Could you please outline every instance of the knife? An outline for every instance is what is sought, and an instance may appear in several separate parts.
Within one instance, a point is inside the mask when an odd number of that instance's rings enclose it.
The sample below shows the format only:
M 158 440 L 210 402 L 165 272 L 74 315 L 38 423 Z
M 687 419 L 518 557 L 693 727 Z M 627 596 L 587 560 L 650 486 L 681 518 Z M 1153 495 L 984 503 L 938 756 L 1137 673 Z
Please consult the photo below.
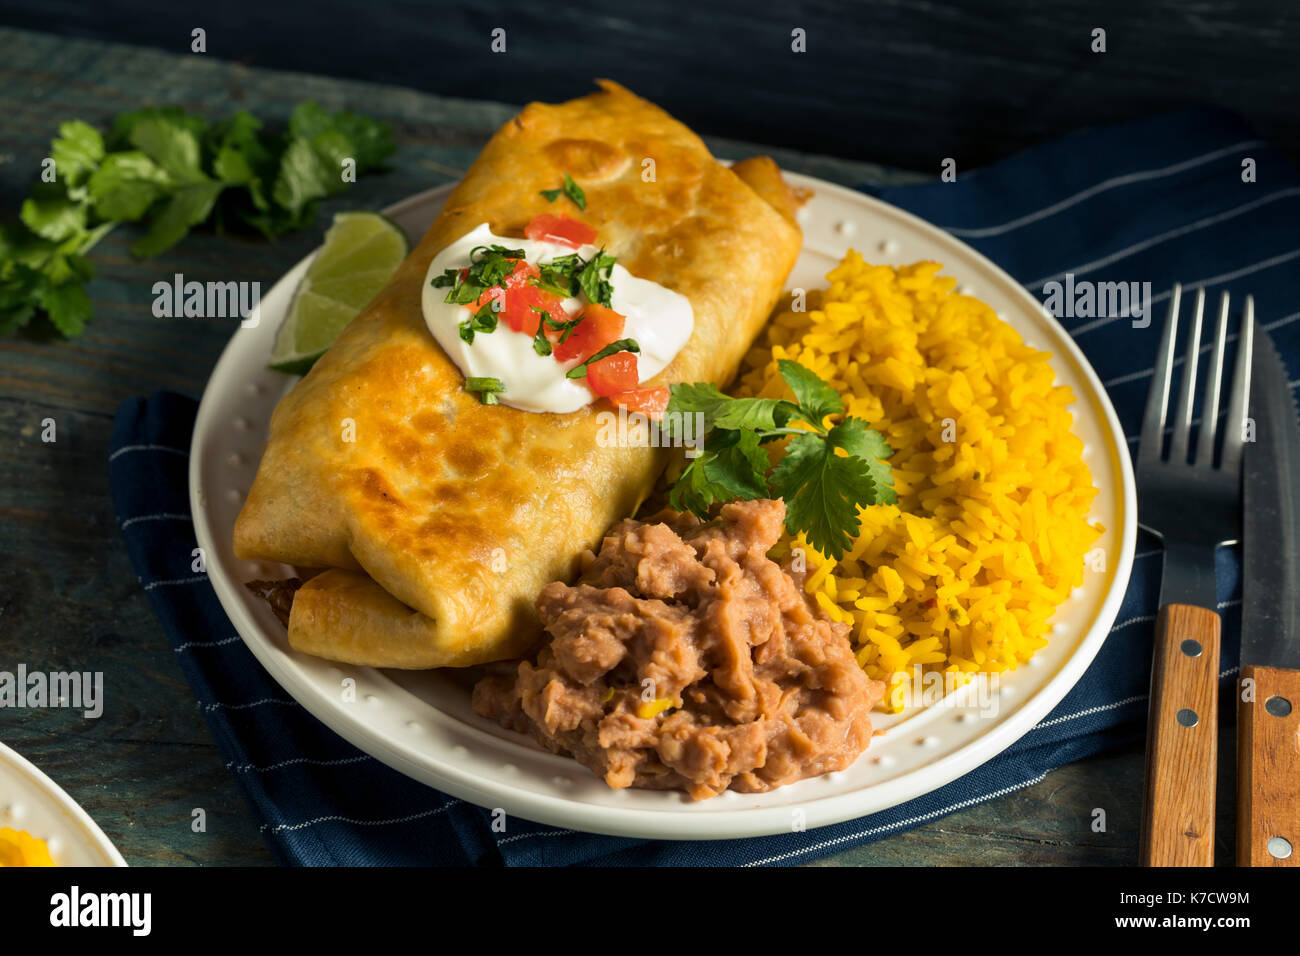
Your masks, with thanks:
M 1237 709 L 1237 864 L 1243 866 L 1300 866 L 1300 553 L 1300 428 L 1285 366 L 1267 334 L 1257 329 L 1254 339 L 1251 409 L 1255 417 L 1255 439 L 1243 447 L 1243 598 L 1241 656 Z

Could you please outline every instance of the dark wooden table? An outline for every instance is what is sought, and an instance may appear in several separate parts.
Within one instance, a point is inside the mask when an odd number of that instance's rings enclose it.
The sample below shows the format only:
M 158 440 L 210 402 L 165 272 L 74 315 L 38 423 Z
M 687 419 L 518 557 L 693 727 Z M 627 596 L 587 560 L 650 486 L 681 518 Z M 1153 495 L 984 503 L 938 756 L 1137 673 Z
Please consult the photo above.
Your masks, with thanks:
M 102 670 L 106 701 L 102 718 L 92 721 L 66 709 L 0 710 L 0 738 L 42 768 L 88 810 L 132 864 L 263 864 L 271 860 L 204 723 L 135 575 L 116 526 L 108 482 L 107 452 L 113 413 L 122 400 L 163 388 L 198 396 L 233 328 L 221 320 L 154 318 L 151 284 L 178 272 L 197 280 L 258 280 L 268 286 L 319 241 L 320 228 L 270 244 L 203 233 L 192 235 L 159 258 L 137 262 L 128 253 L 133 232 L 120 228 L 93 251 L 95 319 L 81 338 L 69 340 L 0 339 L 0 670 Z M 218 116 L 242 106 L 269 120 L 284 120 L 295 102 L 309 97 L 332 109 L 347 107 L 392 121 L 400 148 L 391 173 L 366 178 L 322 211 L 321 224 L 337 208 L 376 208 L 459 175 L 495 128 L 515 111 L 511 106 L 444 99 L 400 88 L 253 69 L 200 56 L 177 56 L 128 47 L 0 29 L 0 207 L 9 218 L 34 181 L 59 121 L 78 117 L 102 128 L 115 112 L 148 104 L 179 104 Z M 1061 768 L 1036 786 L 821 861 L 816 865 L 1129 864 L 1136 860 L 1143 761 L 1140 743 L 1119 753 Z M 774 150 L 783 166 L 846 184 L 897 179 L 899 175 L 874 165 Z M 746 155 L 756 147 L 715 139 L 709 141 L 719 155 Z M 191 812 L 198 807 L 207 812 L 207 832 L 191 832 Z M 56 420 L 57 442 L 41 441 L 42 419 Z M 1107 810 L 1107 832 L 1092 832 L 1093 809 Z

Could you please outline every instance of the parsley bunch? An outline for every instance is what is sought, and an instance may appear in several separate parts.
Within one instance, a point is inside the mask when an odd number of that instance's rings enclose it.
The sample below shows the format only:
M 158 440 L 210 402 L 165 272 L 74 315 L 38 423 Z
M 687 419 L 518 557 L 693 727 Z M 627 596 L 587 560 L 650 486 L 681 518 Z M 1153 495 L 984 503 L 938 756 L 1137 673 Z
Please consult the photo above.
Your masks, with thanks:
M 310 101 L 297 105 L 283 134 L 266 134 L 259 119 L 242 110 L 217 125 L 177 107 L 147 108 L 117 115 L 106 136 L 85 122 L 74 120 L 61 124 L 42 176 L 21 208 L 19 221 L 0 225 L 0 334 L 11 333 L 42 313 L 63 336 L 80 335 L 92 309 L 84 285 L 95 273 L 85 254 L 113 228 L 121 222 L 143 222 L 147 231 L 130 249 L 140 258 L 158 255 L 184 237 L 192 227 L 211 221 L 218 230 L 240 223 L 271 238 L 312 224 L 317 201 L 344 189 L 344 160 L 353 160 L 357 174 L 376 167 L 394 148 L 388 124 L 346 112 L 330 113 Z
M 780 373 L 797 400 L 729 397 L 711 383 L 673 384 L 665 422 L 673 430 L 684 415 L 703 414 L 705 438 L 701 455 L 689 461 L 670 492 L 670 504 L 677 510 L 689 510 L 704 518 L 714 503 L 777 496 L 786 501 L 786 529 L 792 534 L 803 532 L 811 545 L 827 557 L 840 558 L 860 529 L 859 507 L 897 501 L 889 466 L 883 461 L 893 453 L 881 434 L 869 428 L 867 421 L 849 415 L 827 428 L 823 420 L 845 412 L 840 394 L 798 362 L 783 359 L 778 362 Z M 789 437 L 783 458 L 772 468 L 764 444 Z

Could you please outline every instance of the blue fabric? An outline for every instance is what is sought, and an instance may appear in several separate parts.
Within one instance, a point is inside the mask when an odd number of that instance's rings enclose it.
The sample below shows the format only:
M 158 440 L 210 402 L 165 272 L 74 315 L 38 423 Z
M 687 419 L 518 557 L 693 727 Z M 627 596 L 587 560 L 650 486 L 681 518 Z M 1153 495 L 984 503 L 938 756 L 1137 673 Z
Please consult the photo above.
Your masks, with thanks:
M 1140 533 L 1134 573 L 1114 628 L 1088 672 L 1052 714 L 1007 751 L 949 785 L 898 807 L 837 826 L 752 840 L 712 842 L 650 842 L 571 832 L 512 820 L 508 834 L 493 835 L 487 812 L 414 783 L 358 751 L 314 719 L 272 681 L 237 637 L 204 576 L 193 571 L 186 473 L 195 402 L 171 393 L 125 402 L 116 420 L 109 462 L 117 514 L 132 559 L 199 705 L 277 860 L 297 864 L 607 865 L 795 864 L 889 835 L 1038 781 L 1061 764 L 1143 740 L 1160 563 L 1158 542 Z M 1276 341 L 1294 375 L 1300 374 L 1300 325 L 1294 292 L 1300 259 L 1300 174 L 1230 115 L 1186 110 L 1139 123 L 1082 132 L 948 182 L 884 190 L 882 198 L 954 231 L 1039 294 L 1042 281 L 1069 271 L 1085 280 L 1150 281 L 1156 296 L 1177 282 L 1256 296 L 1257 319 Z M 1158 306 L 1148 329 L 1134 329 L 1129 320 L 1063 319 L 1104 381 L 1128 435 L 1136 436 L 1164 313 Z M 1240 587 L 1237 553 L 1220 549 L 1219 599 L 1224 618 L 1222 664 L 1226 696 L 1238 656 Z M 1242 182 L 1242 159 L 1255 160 L 1256 183 Z

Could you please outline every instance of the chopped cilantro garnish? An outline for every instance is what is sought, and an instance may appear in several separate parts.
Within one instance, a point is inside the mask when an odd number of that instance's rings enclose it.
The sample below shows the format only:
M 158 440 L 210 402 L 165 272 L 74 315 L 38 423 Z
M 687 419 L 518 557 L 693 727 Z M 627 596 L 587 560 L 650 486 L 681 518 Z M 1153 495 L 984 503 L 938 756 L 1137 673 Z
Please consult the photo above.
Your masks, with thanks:
M 775 495 L 786 501 L 786 529 L 792 534 L 803 532 L 811 545 L 829 558 L 840 558 L 860 528 L 858 508 L 897 501 L 889 466 L 884 460 L 893 453 L 884 439 L 862 419 L 850 416 L 826 429 L 825 417 L 844 413 L 842 397 L 814 373 L 793 360 L 781 359 L 778 363 L 781 375 L 796 397 L 795 403 L 784 399 L 728 397 L 710 383 L 674 384 L 665 420 L 671 424 L 685 415 L 703 414 L 706 437 L 701 455 L 689 461 L 670 492 L 670 505 L 705 518 L 712 504 L 738 499 L 747 500 Z M 783 457 L 769 473 L 769 461 L 762 444 L 791 435 Z M 807 427 L 789 427 L 796 419 Z
M 640 346 L 634 339 L 624 338 L 611 343 L 592 355 L 582 363 L 569 370 L 565 376 L 569 378 L 579 378 L 586 377 L 588 366 L 592 363 L 619 352 L 640 353 Z
M 553 330 L 561 333 L 558 342 L 563 345 L 575 328 L 583 321 L 583 317 L 581 316 L 561 322 L 557 322 L 551 319 L 549 313 L 544 320 Z
M 546 336 L 545 331 L 547 327 L 561 333 L 558 342 L 563 344 L 578 324 L 582 321 L 581 317 L 563 321 L 554 321 L 546 309 L 535 305 L 529 307 L 541 315 L 537 331 L 534 336 L 533 349 L 541 356 L 550 356 L 553 350 L 550 339 Z
M 616 258 L 601 249 L 592 259 L 586 262 L 577 278 L 581 289 L 590 301 L 607 307 L 611 307 L 612 283 L 609 281 Z
M 492 377 L 466 377 L 464 389 L 469 392 L 478 393 L 482 403 L 486 405 L 493 405 L 498 404 L 497 394 L 505 390 L 504 383 L 499 379 Z
M 460 270 L 451 268 L 445 270 L 443 274 L 431 280 L 431 285 L 435 288 L 454 287 L 459 279 Z
M 525 259 L 525 250 L 508 248 L 497 244 L 489 246 L 479 246 L 470 251 L 470 266 L 466 269 L 448 269 L 430 281 L 434 288 L 451 287 L 444 301 L 458 305 L 470 305 L 478 301 L 486 290 L 498 286 L 504 287 L 505 278 L 513 273 L 519 260 Z
M 564 175 L 564 185 L 559 188 L 543 190 L 539 193 L 550 202 L 554 202 L 562 193 L 571 199 L 580 210 L 586 210 L 586 198 L 585 193 L 579 185 L 574 181 L 567 171 Z
M 472 344 L 476 333 L 482 333 L 487 334 L 495 331 L 498 324 L 498 304 L 501 299 L 493 299 L 485 304 L 470 318 L 459 323 L 459 337 L 468 344 Z
M 571 177 L 566 171 L 564 179 L 564 192 L 581 210 L 585 211 L 586 207 L 586 198 L 585 193 Z
M 575 296 L 582 290 L 577 277 L 587 263 L 577 252 L 567 255 L 555 257 L 550 262 L 538 265 L 539 276 L 533 283 L 545 290 L 567 298 Z
M 601 249 L 591 260 L 587 260 L 577 253 L 556 257 L 549 262 L 538 266 L 539 276 L 530 281 L 545 291 L 568 298 L 583 294 L 592 302 L 611 307 L 612 285 L 610 278 L 617 258 Z
M 549 313 L 543 308 L 536 306 L 530 306 L 531 309 L 542 314 L 533 340 L 534 351 L 541 356 L 550 356 L 553 350 L 551 343 L 545 332 L 546 325 L 550 320 Z

